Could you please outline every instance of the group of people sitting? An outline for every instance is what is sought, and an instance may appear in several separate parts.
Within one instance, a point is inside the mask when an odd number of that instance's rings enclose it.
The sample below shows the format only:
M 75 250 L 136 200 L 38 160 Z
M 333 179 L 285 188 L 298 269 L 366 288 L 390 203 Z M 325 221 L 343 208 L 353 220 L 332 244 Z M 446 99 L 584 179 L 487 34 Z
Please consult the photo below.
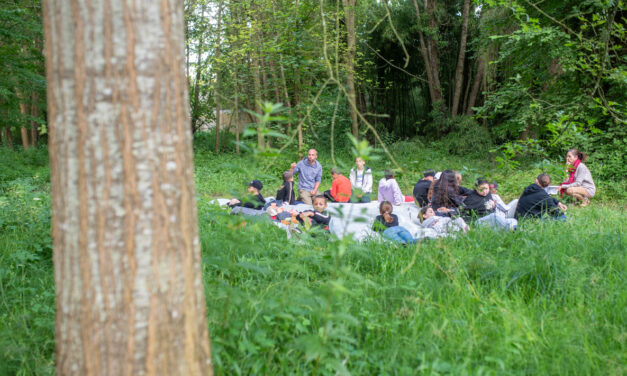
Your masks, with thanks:
M 467 231 L 467 222 L 499 228 L 515 230 L 520 219 L 532 217 L 565 220 L 566 206 L 547 192 L 553 187 L 562 195 L 571 196 L 580 202 L 581 206 L 587 206 L 596 189 L 590 172 L 584 163 L 587 155 L 572 148 L 567 154 L 568 179 L 557 186 L 550 186 L 551 178 L 547 173 L 540 174 L 533 183 L 524 189 L 519 199 L 506 204 L 498 194 L 498 183 L 478 178 L 473 190 L 462 186 L 462 176 L 457 172 L 446 170 L 437 173 L 431 169 L 424 171 L 423 178 L 415 184 L 412 197 L 403 195 L 392 171 L 387 170 L 378 185 L 379 216 L 374 219 L 373 230 L 380 233 L 386 238 L 405 243 L 415 242 L 411 234 L 398 223 L 398 218 L 393 213 L 393 208 L 407 202 L 414 202 L 419 209 L 418 218 L 423 227 L 432 228 L 438 232 L 453 227 L 457 230 Z M 331 189 L 321 193 L 318 191 L 322 176 L 322 166 L 317 160 L 317 151 L 311 148 L 306 158 L 296 163 L 292 163 L 289 170 L 283 173 L 283 183 L 277 192 L 275 201 L 267 204 L 260 192 L 263 186 L 259 180 L 253 180 L 248 187 L 249 196 L 247 200 L 233 199 L 227 204 L 231 207 L 240 206 L 258 209 L 263 207 L 272 218 L 287 225 L 298 224 L 308 226 L 318 226 L 328 229 L 330 217 L 326 211 L 328 202 L 351 203 L 367 203 L 371 201 L 373 178 L 372 170 L 366 166 L 362 158 L 356 158 L 355 167 L 351 169 L 347 179 L 338 168 L 331 168 L 332 183 Z M 301 203 L 312 205 L 314 209 L 297 212 L 293 209 L 283 210 L 282 203 L 290 205 Z M 298 175 L 298 197 L 294 192 L 294 175 Z

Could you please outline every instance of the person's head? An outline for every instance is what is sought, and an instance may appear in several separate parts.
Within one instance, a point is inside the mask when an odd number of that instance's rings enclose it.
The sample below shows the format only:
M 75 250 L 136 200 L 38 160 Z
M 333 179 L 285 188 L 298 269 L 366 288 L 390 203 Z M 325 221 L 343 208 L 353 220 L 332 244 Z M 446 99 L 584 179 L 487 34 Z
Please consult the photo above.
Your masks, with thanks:
M 454 173 L 456 181 L 458 186 L 461 185 L 462 179 L 462 174 L 456 171 Z
M 293 181 L 293 173 L 289 171 L 284 171 L 282 175 L 284 182 L 289 182 Z
M 383 201 L 380 203 L 379 210 L 381 215 L 386 214 L 391 214 L 393 211 L 393 205 L 388 201 Z
M 436 188 L 434 185 L 434 191 L 436 194 L 435 201 L 443 205 L 446 205 L 452 201 L 449 197 L 450 192 L 457 194 L 459 190 L 455 174 L 452 170 L 444 170 L 441 175 Z
M 431 217 L 435 216 L 435 213 L 434 209 L 430 206 L 426 206 L 421 208 L 419 218 L 421 222 Z
M 490 185 L 488 181 L 483 179 L 478 179 L 476 183 L 476 191 L 479 195 L 484 197 L 488 195 L 490 192 Z
M 493 194 L 497 194 L 498 188 L 498 183 L 494 181 L 490 183 L 490 192 Z
M 579 151 L 578 149 L 572 148 L 567 152 L 566 159 L 567 164 L 572 165 L 574 164 L 577 159 L 578 159 L 582 162 L 583 162 L 587 159 L 587 155 L 584 153 Z
M 357 157 L 355 162 L 358 170 L 363 170 L 365 165 L 365 161 L 360 157 Z
M 248 192 L 254 194 L 259 194 L 263 187 L 263 184 L 258 180 L 254 180 L 252 181 L 251 181 L 248 188 Z
M 308 152 L 307 159 L 310 164 L 312 164 L 316 161 L 317 157 L 317 151 L 314 149 L 310 149 Z
M 538 184 L 541 188 L 545 188 L 550 185 L 551 180 L 549 175 L 545 173 L 541 173 L 543 174 L 538 175 L 536 179 L 536 184 Z
M 386 169 L 384 173 L 384 176 L 386 180 L 393 179 L 394 177 L 394 172 L 390 169 Z
M 313 198 L 313 207 L 316 212 L 323 212 L 327 207 L 327 203 L 325 197 L 320 195 Z
M 424 179 L 427 180 L 433 181 L 436 173 L 435 172 L 433 169 L 428 169 L 424 171 L 423 174 Z
M 343 174 L 342 173 L 340 169 L 336 167 L 333 167 L 331 170 L 331 174 L 333 179 L 334 179 L 338 176 Z

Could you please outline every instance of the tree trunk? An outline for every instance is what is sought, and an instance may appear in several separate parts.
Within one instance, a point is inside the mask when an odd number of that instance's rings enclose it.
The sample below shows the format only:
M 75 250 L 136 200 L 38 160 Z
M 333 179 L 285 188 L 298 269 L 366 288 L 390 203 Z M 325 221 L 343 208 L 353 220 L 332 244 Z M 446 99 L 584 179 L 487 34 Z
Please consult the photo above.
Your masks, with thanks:
M 43 14 L 45 34 L 52 205 L 52 226 L 56 295 L 56 373 L 60 375 L 191 375 L 212 374 L 195 200 L 188 89 L 185 73 L 183 3 L 177 0 L 148 1 L 131 3 L 121 0 L 45 0 Z
M 37 147 L 39 134 L 38 129 L 38 124 L 36 120 L 39 118 L 39 109 L 38 107 L 39 97 L 37 93 L 33 92 L 32 96 L 31 111 L 31 118 L 32 116 L 30 132 L 31 146 Z
M 252 67 L 254 97 L 255 99 L 254 107 L 257 114 L 261 114 L 262 110 L 261 109 L 261 85 L 259 64 L 258 51 L 253 51 Z M 260 126 L 261 126 L 259 119 L 255 116 L 255 121 L 258 126 L 257 139 L 258 137 L 258 146 L 260 150 L 265 150 L 265 141 L 263 131 Z
M 356 97 L 354 77 L 355 68 L 354 64 L 356 49 L 355 20 L 355 6 L 356 0 L 342 0 L 344 9 L 347 38 L 346 61 L 347 71 L 346 86 L 347 84 L 348 93 L 349 107 L 351 119 L 351 127 L 352 135 L 357 139 L 359 136 L 359 129 L 356 102 Z
M 215 90 L 216 112 L 216 125 L 215 132 L 216 130 L 215 143 L 215 152 L 219 154 L 220 146 L 221 115 L 222 110 L 221 105 L 221 97 L 220 99 L 221 92 L 220 88 L 221 82 L 221 71 L 220 69 L 221 65 L 220 61 L 221 53 L 221 35 L 222 21 L 223 1 L 219 1 L 218 6 L 218 12 L 216 44 L 215 60 L 216 74 L 216 86 Z
M 29 134 L 28 128 L 26 126 L 27 120 L 26 122 L 26 117 L 29 112 L 28 109 L 28 104 L 23 93 L 19 92 L 18 91 L 19 105 L 21 117 L 21 123 L 20 132 L 22 143 L 24 149 L 28 149 L 30 147 Z
M 193 98 L 191 106 L 192 111 L 191 116 L 191 126 L 192 134 L 196 132 L 198 127 L 197 126 L 200 110 L 199 111 L 200 103 L 200 84 L 202 72 L 202 57 L 204 45 L 204 39 L 201 35 L 198 39 L 198 43 L 197 60 L 195 70 L 195 77 Z M 205 15 L 205 4 L 203 3 L 201 10 L 201 21 Z
M 435 0 L 425 0 L 425 6 L 431 32 L 427 39 L 427 50 L 429 58 L 429 64 L 433 81 L 433 88 L 434 94 L 432 100 L 432 106 L 439 108 L 440 111 L 444 113 L 445 107 L 439 75 L 439 59 L 437 41 L 432 35 L 437 35 L 438 25 L 435 13 Z
M 236 153 L 238 154 L 240 153 L 239 136 L 240 129 L 239 110 L 239 85 L 237 71 L 237 67 L 234 71 L 234 108 L 231 116 L 235 116 L 236 132 L 235 130 L 236 143 L 235 148 L 236 146 Z
M 287 86 L 284 70 L 282 55 L 280 55 L 279 58 L 280 75 L 281 79 L 286 106 L 287 106 L 289 110 L 288 119 L 286 126 L 286 133 L 288 137 L 291 132 L 292 107 Z
M 425 45 L 424 35 L 421 29 L 418 29 L 419 38 L 420 46 L 420 52 L 423 59 L 425 65 L 425 69 L 427 76 L 427 80 L 429 92 L 432 103 L 435 103 L 435 97 L 434 84 L 433 73 L 432 69 L 430 65 L 430 60 L 426 44 Z M 418 5 L 417 0 L 413 0 L 413 3 L 416 13 L 419 24 L 421 21 L 421 16 L 420 9 Z
M 456 116 L 458 111 L 463 81 L 463 75 L 465 58 L 467 35 L 469 16 L 470 0 L 464 0 L 462 18 L 463 16 L 460 42 L 460 46 L 454 80 L 455 82 L 451 115 Z
M 13 145 L 13 139 L 11 130 L 9 126 L 5 126 L 3 129 L 3 133 L 5 145 L 8 147 L 12 147 Z
M 473 83 L 472 90 L 471 90 L 466 110 L 466 115 L 473 115 L 473 108 L 475 105 L 476 99 L 480 88 L 483 81 L 483 77 L 485 69 L 485 57 L 478 55 L 478 64 L 477 71 L 474 78 Z

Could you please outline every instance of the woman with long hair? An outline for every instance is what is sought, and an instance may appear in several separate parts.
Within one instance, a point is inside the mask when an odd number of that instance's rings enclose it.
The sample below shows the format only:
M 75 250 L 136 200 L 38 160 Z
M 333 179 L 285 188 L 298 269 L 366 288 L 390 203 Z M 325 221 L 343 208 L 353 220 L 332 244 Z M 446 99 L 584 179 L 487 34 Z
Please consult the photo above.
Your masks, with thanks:
M 596 188 L 590 172 L 586 165 L 583 163 L 587 158 L 586 154 L 574 148 L 568 151 L 566 156 L 568 179 L 560 184 L 560 195 L 567 195 L 575 198 L 580 202 L 582 207 L 589 205 L 589 199 L 593 197 L 596 192 Z

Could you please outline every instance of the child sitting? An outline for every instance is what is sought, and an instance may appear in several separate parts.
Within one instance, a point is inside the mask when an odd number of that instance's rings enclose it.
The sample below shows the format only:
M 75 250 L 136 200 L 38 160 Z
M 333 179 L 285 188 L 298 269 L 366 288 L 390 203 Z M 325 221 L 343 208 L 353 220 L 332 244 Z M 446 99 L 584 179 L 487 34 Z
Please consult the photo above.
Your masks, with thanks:
M 498 183 L 494 181 L 490 185 L 490 192 L 492 196 L 496 203 L 496 214 L 502 217 L 509 218 L 514 218 L 516 207 L 519 199 L 512 200 L 509 204 L 505 204 L 505 203 L 502 199 L 498 193 Z
M 282 175 L 283 179 L 283 185 L 278 189 L 276 196 L 276 200 L 282 200 L 290 205 L 294 205 L 295 201 L 294 190 L 294 182 L 293 173 L 289 171 L 285 171 Z
M 379 209 L 380 215 L 376 217 L 373 226 L 373 231 L 382 232 L 382 236 L 390 240 L 404 244 L 408 244 L 415 243 L 416 241 L 408 230 L 399 225 L 398 217 L 394 214 L 392 214 L 393 206 L 389 201 L 382 201 Z
M 315 226 L 327 230 L 329 229 L 330 218 L 331 220 L 330 214 L 325 213 L 327 206 L 326 200 L 324 196 L 316 196 L 313 200 L 313 206 L 314 210 L 308 210 L 301 212 L 298 216 L 298 220 L 308 228 Z

